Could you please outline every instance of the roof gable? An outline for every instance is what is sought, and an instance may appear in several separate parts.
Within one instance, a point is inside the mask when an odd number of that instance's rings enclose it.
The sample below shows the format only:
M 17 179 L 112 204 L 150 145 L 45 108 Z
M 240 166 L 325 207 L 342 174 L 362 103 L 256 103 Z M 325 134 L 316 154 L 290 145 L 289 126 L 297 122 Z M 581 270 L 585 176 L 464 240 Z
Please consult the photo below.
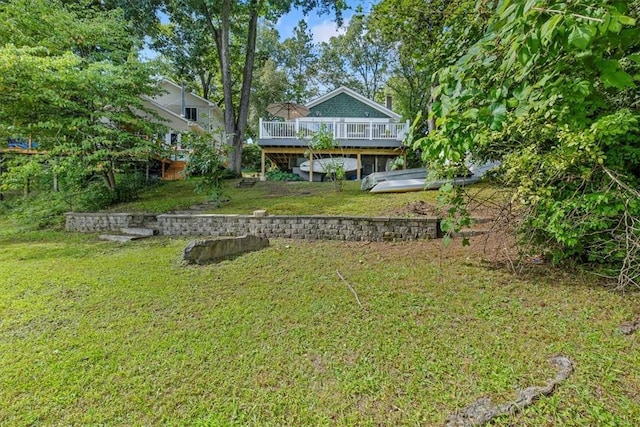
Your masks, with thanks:
M 145 107 L 153 110 L 163 119 L 167 122 L 158 122 L 157 118 L 146 112 L 141 111 L 137 113 L 146 119 L 156 123 L 160 123 L 174 130 L 183 132 L 188 131 L 195 131 L 199 133 L 204 132 L 204 130 L 198 123 L 192 122 L 174 112 L 162 105 L 156 102 L 150 97 L 143 95 L 142 97 Z
M 199 106 L 206 106 L 212 108 L 218 108 L 216 104 L 188 90 L 185 90 L 185 95 L 188 104 Z M 171 94 L 181 96 L 182 92 L 182 86 L 168 79 L 163 78 L 161 82 L 161 87 Z
M 401 116 L 380 104 L 365 97 L 346 87 L 343 86 L 305 104 L 311 111 L 310 116 L 339 117 L 356 117 L 361 118 L 365 117 L 378 118 L 387 118 L 395 120 L 400 120 Z

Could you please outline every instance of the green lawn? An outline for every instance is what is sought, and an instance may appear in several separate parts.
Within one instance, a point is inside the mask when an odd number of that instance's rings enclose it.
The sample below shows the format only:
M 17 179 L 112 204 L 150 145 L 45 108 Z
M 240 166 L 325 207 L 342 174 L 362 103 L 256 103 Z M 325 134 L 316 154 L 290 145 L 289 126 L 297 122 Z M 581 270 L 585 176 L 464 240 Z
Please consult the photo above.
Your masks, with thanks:
M 0 425 L 124 425 L 266 426 L 443 425 L 446 416 L 485 395 L 502 404 L 515 396 L 515 389 L 542 384 L 556 372 L 547 359 L 563 353 L 575 363 L 575 371 L 553 396 L 540 400 L 520 414 L 499 419 L 494 425 L 635 426 L 640 418 L 640 334 L 626 336 L 617 331 L 620 324 L 639 317 L 640 295 L 611 293 L 588 276 L 536 266 L 517 276 L 482 261 L 477 248 L 443 247 L 440 242 L 374 243 L 315 242 L 274 239 L 270 248 L 209 266 L 181 267 L 179 255 L 190 239 L 157 238 L 124 244 L 99 241 L 95 235 L 69 234 L 49 231 L 18 233 L 0 218 L 0 403 Z M 261 206 L 276 211 L 278 200 L 247 196 L 247 212 Z M 337 271 L 353 286 L 365 308 L 361 308 Z M 360 207 L 336 208 L 336 212 L 359 212 Z M 290 186 L 298 191 L 313 191 L 314 186 Z M 376 197 L 381 211 L 390 200 Z
M 212 213 L 230 213 L 251 214 L 254 210 L 267 209 L 270 214 L 290 215 L 294 214 L 357 215 L 370 215 L 389 214 L 394 208 L 419 200 L 436 201 L 437 192 L 424 192 L 385 194 L 374 194 L 361 191 L 359 182 L 347 181 L 343 192 L 335 191 L 332 183 L 286 182 L 257 182 L 253 187 L 237 188 L 238 180 L 226 181 L 225 195 L 228 200 L 217 208 L 212 206 L 207 212 Z M 109 210 L 124 212 L 166 212 L 172 210 L 185 208 L 206 201 L 206 195 L 194 195 L 193 190 L 196 180 L 189 180 L 162 183 L 153 190 L 142 195 L 140 199 L 134 202 L 115 206 Z

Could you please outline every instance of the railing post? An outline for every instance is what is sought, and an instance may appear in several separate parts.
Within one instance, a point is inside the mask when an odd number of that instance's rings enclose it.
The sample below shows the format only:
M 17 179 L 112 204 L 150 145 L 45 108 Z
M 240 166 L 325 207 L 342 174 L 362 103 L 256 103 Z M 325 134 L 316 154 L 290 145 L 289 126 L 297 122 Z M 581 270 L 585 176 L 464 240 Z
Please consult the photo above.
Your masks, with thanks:
M 333 133 L 334 139 L 338 139 L 339 138 L 339 134 L 335 118 L 332 123 L 333 127 Z
M 299 130 L 299 120 L 297 117 L 295 120 L 295 133 L 294 138 L 297 134 L 298 136 Z
M 263 119 L 261 118 L 259 118 L 259 139 L 262 139 L 263 137 Z
M 373 122 L 371 119 L 369 122 L 369 140 L 372 140 L 373 138 Z

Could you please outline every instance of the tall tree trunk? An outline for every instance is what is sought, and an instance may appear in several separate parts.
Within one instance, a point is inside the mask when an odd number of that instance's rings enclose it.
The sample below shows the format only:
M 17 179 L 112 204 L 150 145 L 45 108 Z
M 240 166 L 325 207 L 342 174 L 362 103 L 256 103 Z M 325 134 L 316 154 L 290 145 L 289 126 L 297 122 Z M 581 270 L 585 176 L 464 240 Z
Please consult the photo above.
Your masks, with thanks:
M 228 168 L 235 174 L 239 176 L 241 172 L 242 151 L 248 118 L 251 84 L 255 55 L 259 11 L 265 0 L 251 0 L 248 6 L 249 10 L 249 19 L 245 60 L 243 72 L 241 95 L 237 118 L 233 103 L 233 83 L 231 72 L 229 42 L 230 38 L 231 6 L 231 0 L 222 0 L 219 28 L 216 26 L 205 4 L 205 11 L 209 27 L 216 43 L 222 78 L 222 85 L 224 96 L 225 139 L 227 144 L 230 148 Z
M 212 16 L 209 11 L 205 1 L 203 4 L 207 19 L 207 23 L 213 35 L 216 44 L 220 66 L 222 86 L 224 97 L 224 105 L 225 143 L 231 147 L 229 159 L 229 168 L 235 172 L 233 164 L 234 160 L 233 155 L 236 130 L 236 120 L 233 102 L 233 96 L 232 89 L 233 83 L 231 75 L 230 56 L 229 47 L 230 31 L 231 7 L 230 0 L 222 0 L 220 12 L 220 26 L 216 27 Z
M 252 0 L 249 6 L 250 10 L 250 15 L 247 38 L 247 47 L 243 72 L 241 95 L 235 132 L 233 141 L 232 154 L 230 157 L 230 169 L 237 175 L 241 175 L 242 157 L 242 152 L 248 119 L 251 86 L 255 57 L 257 33 L 259 11 L 263 2 L 262 0 Z

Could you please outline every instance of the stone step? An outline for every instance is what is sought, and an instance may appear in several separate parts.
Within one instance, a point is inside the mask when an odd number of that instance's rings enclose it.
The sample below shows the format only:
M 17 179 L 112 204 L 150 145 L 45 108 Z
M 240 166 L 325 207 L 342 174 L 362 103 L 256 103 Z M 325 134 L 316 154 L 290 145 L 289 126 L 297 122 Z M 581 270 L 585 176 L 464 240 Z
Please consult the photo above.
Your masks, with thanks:
M 130 235 L 101 235 L 100 234 L 99 239 L 108 241 L 119 242 L 126 242 L 141 239 L 146 237 L 148 236 Z
M 141 228 L 132 227 L 128 228 L 121 228 L 120 230 L 123 234 L 128 235 L 138 236 L 142 236 L 146 237 L 151 236 L 158 234 L 158 231 L 154 229 L 150 228 Z
M 490 231 L 486 229 L 463 229 L 458 232 L 453 234 L 454 237 L 460 237 L 467 238 L 485 234 L 489 233 Z
M 472 218 L 475 222 L 475 224 L 483 224 L 490 223 L 496 220 L 492 217 L 474 217 Z

